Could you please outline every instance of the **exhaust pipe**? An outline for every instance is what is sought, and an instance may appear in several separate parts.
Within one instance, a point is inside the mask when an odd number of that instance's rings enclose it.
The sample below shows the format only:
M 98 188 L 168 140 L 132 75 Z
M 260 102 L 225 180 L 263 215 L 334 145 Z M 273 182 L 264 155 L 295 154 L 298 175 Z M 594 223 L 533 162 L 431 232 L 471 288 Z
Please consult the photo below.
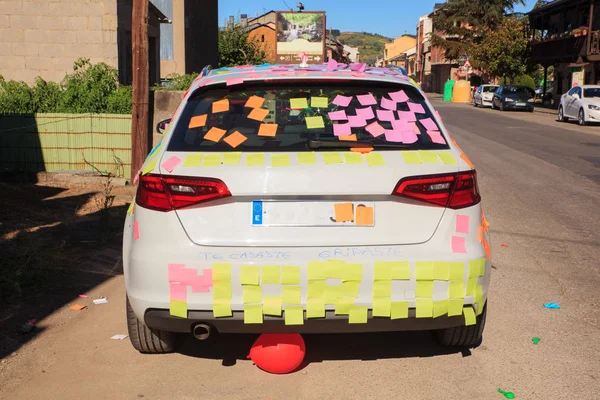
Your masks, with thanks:
M 211 333 L 211 328 L 209 325 L 200 323 L 195 325 L 192 329 L 192 333 L 195 338 L 201 341 L 208 339 Z

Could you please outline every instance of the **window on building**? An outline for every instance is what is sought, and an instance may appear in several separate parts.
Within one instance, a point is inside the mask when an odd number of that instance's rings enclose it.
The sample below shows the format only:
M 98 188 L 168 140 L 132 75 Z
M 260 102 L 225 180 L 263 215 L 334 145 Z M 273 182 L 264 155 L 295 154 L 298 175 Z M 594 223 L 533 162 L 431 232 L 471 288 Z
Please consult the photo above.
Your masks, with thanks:
M 264 42 L 265 40 L 265 36 L 263 35 L 261 35 L 261 42 Z

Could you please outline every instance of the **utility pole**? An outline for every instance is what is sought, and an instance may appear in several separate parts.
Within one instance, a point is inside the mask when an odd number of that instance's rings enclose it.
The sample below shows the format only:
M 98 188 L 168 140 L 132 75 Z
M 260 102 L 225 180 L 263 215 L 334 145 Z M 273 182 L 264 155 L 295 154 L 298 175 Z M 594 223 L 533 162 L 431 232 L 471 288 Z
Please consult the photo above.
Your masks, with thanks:
M 140 169 L 149 150 L 148 139 L 149 76 L 148 45 L 148 0 L 133 0 L 132 19 L 132 57 L 133 71 L 132 144 L 132 154 L 131 173 L 132 179 L 136 172 Z

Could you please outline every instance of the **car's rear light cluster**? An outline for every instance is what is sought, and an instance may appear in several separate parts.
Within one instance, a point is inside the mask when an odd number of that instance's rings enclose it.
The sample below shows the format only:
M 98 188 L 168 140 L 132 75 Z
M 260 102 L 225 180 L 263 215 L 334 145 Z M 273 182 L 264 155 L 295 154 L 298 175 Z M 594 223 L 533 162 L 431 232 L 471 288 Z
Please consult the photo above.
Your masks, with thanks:
M 458 209 L 468 207 L 479 203 L 481 198 L 478 189 L 476 176 L 476 172 L 474 171 L 463 172 L 452 174 L 421 176 L 405 178 L 399 181 L 395 189 L 391 194 L 418 200 L 437 205 L 454 209 Z
M 158 211 L 169 211 L 179 209 L 203 202 L 231 196 L 227 186 L 220 179 L 206 178 L 196 178 L 172 176 L 143 175 L 140 179 L 136 197 L 136 203 L 142 207 Z

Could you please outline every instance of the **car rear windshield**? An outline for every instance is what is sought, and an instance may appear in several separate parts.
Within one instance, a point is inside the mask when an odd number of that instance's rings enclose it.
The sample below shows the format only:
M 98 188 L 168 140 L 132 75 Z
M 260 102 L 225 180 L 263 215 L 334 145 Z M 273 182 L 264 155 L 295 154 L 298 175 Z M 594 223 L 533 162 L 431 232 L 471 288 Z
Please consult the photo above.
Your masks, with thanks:
M 484 86 L 483 88 L 483 92 L 493 92 L 499 87 L 495 86 Z
M 286 81 L 249 82 L 233 86 L 213 85 L 198 89 L 188 100 L 177 122 L 168 145 L 168 151 L 206 152 L 241 151 L 296 151 L 329 150 L 333 147 L 346 148 L 371 146 L 377 150 L 418 149 L 447 149 L 448 145 L 430 109 L 426 106 L 423 96 L 413 86 L 373 81 Z
M 584 90 L 584 96 L 585 98 L 596 97 L 600 97 L 600 88 L 587 88 L 585 89 Z
M 505 93 L 510 94 L 514 94 L 532 96 L 533 94 L 531 89 L 526 87 L 512 86 L 509 86 L 505 87 Z

